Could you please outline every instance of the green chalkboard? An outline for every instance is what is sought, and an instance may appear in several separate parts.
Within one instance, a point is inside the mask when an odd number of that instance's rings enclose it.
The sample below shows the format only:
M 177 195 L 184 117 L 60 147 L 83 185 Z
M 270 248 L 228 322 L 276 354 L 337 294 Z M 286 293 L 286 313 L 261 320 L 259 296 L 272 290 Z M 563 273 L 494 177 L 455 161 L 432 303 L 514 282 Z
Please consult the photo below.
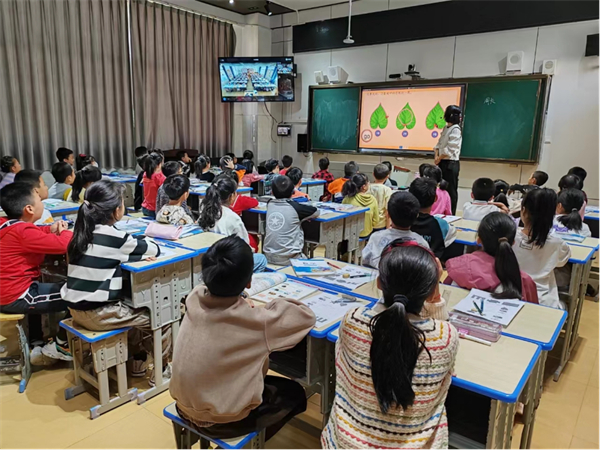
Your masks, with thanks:
M 358 138 L 358 116 L 361 87 L 345 87 L 343 88 L 314 89 L 310 90 L 312 96 L 310 109 L 311 115 L 309 122 L 310 149 L 314 151 L 356 151 Z
M 543 85 L 545 81 L 541 79 L 506 80 L 502 79 L 468 83 L 464 114 L 463 139 L 461 153 L 461 158 L 488 159 L 519 161 L 535 161 L 537 157 L 542 116 Z

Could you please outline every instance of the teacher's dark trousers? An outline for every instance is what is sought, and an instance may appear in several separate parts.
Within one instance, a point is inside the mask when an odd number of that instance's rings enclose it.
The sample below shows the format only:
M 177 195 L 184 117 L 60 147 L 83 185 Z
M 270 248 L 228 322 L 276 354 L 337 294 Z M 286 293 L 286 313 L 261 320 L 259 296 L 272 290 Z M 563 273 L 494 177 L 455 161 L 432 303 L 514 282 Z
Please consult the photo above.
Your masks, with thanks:
M 458 180 L 460 168 L 460 162 L 452 160 L 440 160 L 439 166 L 442 172 L 442 178 L 448 182 L 448 192 L 451 200 L 451 204 L 452 214 L 455 215 L 456 213 L 458 197 Z

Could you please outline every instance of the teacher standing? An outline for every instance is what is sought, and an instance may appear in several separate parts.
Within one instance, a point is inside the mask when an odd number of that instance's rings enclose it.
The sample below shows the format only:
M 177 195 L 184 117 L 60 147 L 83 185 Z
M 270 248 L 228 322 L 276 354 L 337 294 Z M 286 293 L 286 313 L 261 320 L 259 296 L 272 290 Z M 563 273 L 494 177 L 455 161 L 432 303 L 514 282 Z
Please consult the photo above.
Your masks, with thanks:
M 460 168 L 460 164 L 459 160 L 462 143 L 462 132 L 460 124 L 462 119 L 462 110 L 457 106 L 451 105 L 446 108 L 444 115 L 444 119 L 447 124 L 442 131 L 438 142 L 434 148 L 435 156 L 435 164 L 439 166 L 442 172 L 442 178 L 448 182 L 448 186 L 447 190 L 451 200 L 451 206 L 452 214 L 455 215 L 457 206 L 458 196 L 458 180 Z

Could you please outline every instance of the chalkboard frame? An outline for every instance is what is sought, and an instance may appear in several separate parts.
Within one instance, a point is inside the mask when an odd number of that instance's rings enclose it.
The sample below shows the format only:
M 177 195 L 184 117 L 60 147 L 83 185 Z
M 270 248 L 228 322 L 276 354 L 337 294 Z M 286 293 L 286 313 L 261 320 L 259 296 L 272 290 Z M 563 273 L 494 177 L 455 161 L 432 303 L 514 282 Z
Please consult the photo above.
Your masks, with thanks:
M 515 164 L 534 164 L 538 162 L 542 143 L 547 113 L 551 82 L 551 76 L 543 74 L 532 74 L 528 75 L 503 75 L 483 77 L 408 80 L 384 82 L 354 83 L 335 85 L 317 85 L 309 86 L 307 130 L 308 136 L 308 151 L 319 153 L 330 153 L 372 155 L 376 156 L 387 155 L 394 157 L 399 156 L 413 158 L 430 157 L 434 152 L 402 150 L 375 150 L 371 149 L 360 150 L 359 145 L 360 133 L 357 134 L 356 151 L 343 151 L 319 149 L 314 149 L 310 138 L 313 107 L 312 101 L 313 97 L 312 92 L 316 89 L 335 89 L 351 87 L 361 87 L 361 92 L 358 100 L 362 100 L 362 89 L 421 86 L 434 85 L 454 85 L 465 84 L 466 88 L 463 92 L 464 97 L 462 101 L 463 108 L 468 100 L 468 91 L 469 83 L 482 82 L 521 80 L 541 80 L 540 91 L 535 119 L 531 158 L 527 160 L 519 159 L 483 158 L 465 157 L 460 160 Z M 361 103 L 359 103 L 358 114 L 359 119 L 361 114 Z

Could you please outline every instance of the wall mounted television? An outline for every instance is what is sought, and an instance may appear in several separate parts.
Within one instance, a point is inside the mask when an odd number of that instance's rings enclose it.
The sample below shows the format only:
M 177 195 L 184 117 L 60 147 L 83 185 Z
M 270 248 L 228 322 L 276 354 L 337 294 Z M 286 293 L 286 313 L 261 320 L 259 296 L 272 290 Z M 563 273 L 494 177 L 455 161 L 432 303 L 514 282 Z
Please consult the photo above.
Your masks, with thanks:
M 219 69 L 221 89 L 221 102 L 294 102 L 294 62 L 293 57 L 230 57 L 228 58 L 219 58 Z

